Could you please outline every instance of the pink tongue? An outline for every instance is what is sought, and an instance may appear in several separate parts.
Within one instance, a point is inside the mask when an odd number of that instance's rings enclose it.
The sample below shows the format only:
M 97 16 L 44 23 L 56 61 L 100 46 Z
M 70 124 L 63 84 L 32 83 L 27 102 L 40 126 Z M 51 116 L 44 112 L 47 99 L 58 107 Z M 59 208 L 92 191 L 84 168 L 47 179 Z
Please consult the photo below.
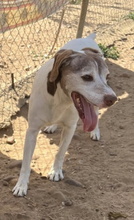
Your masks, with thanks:
M 81 97 L 81 101 L 83 105 L 84 114 L 84 118 L 82 120 L 84 125 L 83 128 L 84 131 L 88 131 L 89 132 L 95 129 L 97 122 L 97 116 L 94 110 L 94 109 L 93 105 L 85 101 L 85 100 L 81 95 L 80 99 Z

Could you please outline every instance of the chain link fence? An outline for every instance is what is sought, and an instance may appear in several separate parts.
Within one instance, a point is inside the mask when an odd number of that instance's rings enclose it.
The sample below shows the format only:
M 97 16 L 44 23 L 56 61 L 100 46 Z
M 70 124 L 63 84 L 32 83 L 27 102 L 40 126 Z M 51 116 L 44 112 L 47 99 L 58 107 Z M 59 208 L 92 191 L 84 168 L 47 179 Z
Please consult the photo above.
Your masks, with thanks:
M 126 43 L 125 39 L 127 35 L 132 37 L 134 33 L 134 13 L 132 10 L 134 7 L 134 0 L 125 1 L 127 0 L 88 0 L 79 1 L 81 0 L 40 0 L 2 0 L 0 3 L 0 54 L 0 68 L 0 129 L 2 129 L 0 133 L 1 143 L 5 143 L 4 135 L 5 133 L 10 136 L 14 134 L 15 138 L 14 153 L 13 158 L 21 158 L 22 152 L 22 148 L 25 132 L 27 125 L 27 105 L 23 107 L 30 95 L 33 79 L 38 68 L 47 60 L 54 55 L 55 52 L 68 41 L 77 37 L 86 36 L 93 32 L 97 32 L 97 42 L 106 45 L 113 45 L 118 41 L 122 41 Z M 39 137 L 40 152 L 43 151 L 41 145 L 44 149 L 44 142 Z M 46 149 L 44 159 L 50 151 L 46 150 L 50 140 L 45 139 Z M 8 145 L 4 145 L 3 151 L 10 154 L 10 150 Z M 134 47 L 132 39 L 129 43 L 129 48 Z M 88 5 L 86 14 L 86 4 Z M 55 145 L 52 146 L 55 150 Z M 20 111 L 21 107 L 23 111 Z
M 67 1 L 68 0 L 56 1 L 49 1 L 45 0 L 43 1 L 25 0 L 19 1 L 15 0 L 9 1 L 2 0 L 0 4 L 0 46 L 1 50 L 0 71 L 1 82 L 0 89 L 0 128 L 4 128 L 10 124 L 10 117 L 16 113 L 24 103 L 26 98 L 29 96 L 31 89 L 31 83 L 33 80 L 34 73 L 39 66 L 49 58 L 66 42 L 76 37 L 78 33 L 78 27 L 80 15 L 83 11 L 86 3 L 88 3 L 87 14 L 84 27 L 83 36 L 85 36 L 94 31 L 98 34 L 98 42 L 108 44 L 113 44 L 114 41 L 124 36 L 124 28 L 126 29 L 133 25 L 133 20 L 129 21 L 129 26 L 125 26 L 126 18 L 130 14 L 134 4 L 132 0 L 126 2 L 125 0 L 119 1 L 120 0 L 101 1 L 97 0 L 93 1 L 84 1 L 82 6 L 81 1 L 77 0 Z

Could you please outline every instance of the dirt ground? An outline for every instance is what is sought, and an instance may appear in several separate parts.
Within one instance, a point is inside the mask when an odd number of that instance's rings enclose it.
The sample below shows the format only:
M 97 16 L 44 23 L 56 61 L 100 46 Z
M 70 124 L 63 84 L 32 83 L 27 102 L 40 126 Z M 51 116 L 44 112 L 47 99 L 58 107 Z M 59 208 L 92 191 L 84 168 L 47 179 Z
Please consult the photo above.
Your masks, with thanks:
M 28 104 L 25 104 L 17 115 L 12 117 L 12 124 L 9 128 L 1 130 L 0 135 L 1 142 L 0 165 L 0 220 L 92 220 L 134 220 L 134 131 L 133 127 L 134 125 L 134 66 L 134 30 L 131 26 L 126 25 L 125 29 L 120 31 L 120 36 L 114 41 L 114 45 L 117 47 L 120 54 L 120 58 L 116 62 L 111 59 L 106 60 L 111 73 L 109 83 L 116 93 L 119 101 L 113 106 L 108 109 L 104 109 L 100 110 L 100 120 L 101 140 L 97 142 L 90 139 L 89 134 L 82 131 L 82 125 L 80 120 L 76 131 L 65 158 L 64 166 L 65 180 L 58 182 L 51 182 L 46 177 L 54 158 L 55 153 L 57 152 L 61 129 L 59 128 L 53 135 L 39 134 L 38 141 L 31 165 L 32 169 L 30 180 L 29 189 L 27 196 L 20 198 L 14 197 L 11 191 L 17 180 L 19 173 L 21 162 L 25 132 L 27 125 L 27 118 Z M 7 141 L 12 135 L 15 141 L 13 144 L 6 144 Z M 99 43 L 102 39 L 98 37 Z M 103 34 L 108 36 L 108 32 Z

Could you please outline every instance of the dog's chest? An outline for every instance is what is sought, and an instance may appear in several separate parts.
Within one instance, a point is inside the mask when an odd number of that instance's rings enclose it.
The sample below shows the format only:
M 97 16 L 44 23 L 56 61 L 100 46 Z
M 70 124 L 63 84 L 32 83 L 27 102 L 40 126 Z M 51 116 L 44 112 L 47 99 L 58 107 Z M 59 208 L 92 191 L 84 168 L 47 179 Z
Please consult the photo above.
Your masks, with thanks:
M 54 104 L 51 109 L 51 122 L 54 123 L 62 123 L 64 119 L 68 117 L 68 112 L 70 112 L 71 105 L 69 104 L 71 103 L 65 103 L 67 102 L 63 103 L 64 102 L 60 103 L 54 103 Z

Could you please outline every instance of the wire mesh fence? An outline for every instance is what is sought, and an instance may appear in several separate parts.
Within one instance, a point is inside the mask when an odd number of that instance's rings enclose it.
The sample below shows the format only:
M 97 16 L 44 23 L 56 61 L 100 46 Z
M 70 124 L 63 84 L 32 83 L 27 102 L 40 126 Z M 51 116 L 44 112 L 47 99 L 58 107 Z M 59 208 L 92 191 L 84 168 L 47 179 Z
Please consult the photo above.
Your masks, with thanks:
M 14 152 L 13 158 L 21 158 L 22 152 L 22 148 L 25 132 L 27 125 L 27 108 L 23 107 L 30 95 L 32 84 L 36 70 L 40 67 L 40 65 L 53 56 L 56 51 L 68 41 L 76 37 L 82 8 L 86 1 L 75 0 L 68 0 L 54 1 L 44 0 L 40 1 L 32 0 L 24 0 L 20 1 L 14 0 L 2 0 L 0 3 L 0 48 L 1 52 L 0 69 L 0 129 L 7 127 L 6 133 L 10 136 L 10 135 L 14 134 L 16 141 L 14 145 Z M 127 34 L 131 37 L 129 48 L 133 48 L 133 41 L 134 15 L 132 10 L 134 7 L 134 1 L 130 0 L 126 2 L 126 0 L 90 0 L 88 4 L 86 19 L 84 25 L 83 36 L 86 36 L 93 32 L 97 32 L 97 42 L 108 45 L 113 45 L 115 42 L 120 41 L 127 43 L 125 39 Z M 10 150 L 7 144 L 1 149 L 10 156 Z M 4 135 L 6 130 L 1 130 L 1 143 L 5 143 Z M 44 147 L 44 142 L 39 138 L 39 145 Z M 46 146 L 50 143 L 46 138 Z M 21 107 L 24 109 L 20 112 Z M 56 149 L 56 145 L 52 146 Z M 47 153 L 47 146 L 46 148 L 46 155 Z
M 44 62 L 50 57 L 67 41 L 76 37 L 77 30 L 81 11 L 81 1 L 41 1 L 39 4 L 38 1 L 5 1 L 3 0 L 0 5 L 1 9 L 1 16 L 0 27 L 1 32 L 0 36 L 1 48 L 1 59 L 0 67 L 1 83 L 0 94 L 2 106 L 0 108 L 0 127 L 2 128 L 10 124 L 10 116 L 16 113 L 23 104 L 23 99 L 30 95 L 31 83 L 33 72 Z M 112 44 L 117 38 L 121 38 L 124 33 L 119 29 L 119 23 L 121 23 L 120 29 L 126 28 L 124 17 L 129 15 L 133 6 L 133 1 L 126 2 L 125 0 L 119 1 L 95 1 L 89 1 L 89 2 L 83 36 L 85 36 L 94 31 L 98 33 L 98 42 L 109 44 Z M 129 29 L 133 24 L 133 20 L 129 22 Z

